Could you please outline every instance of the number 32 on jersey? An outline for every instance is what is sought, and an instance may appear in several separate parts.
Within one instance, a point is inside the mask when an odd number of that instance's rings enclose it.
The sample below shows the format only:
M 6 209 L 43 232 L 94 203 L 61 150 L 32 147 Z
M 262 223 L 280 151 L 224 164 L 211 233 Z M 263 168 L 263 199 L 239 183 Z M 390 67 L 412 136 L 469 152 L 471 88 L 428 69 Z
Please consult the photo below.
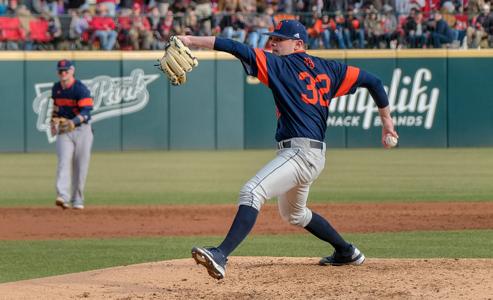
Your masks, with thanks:
M 304 102 L 308 104 L 315 105 L 319 102 L 321 106 L 327 107 L 330 99 L 324 99 L 329 92 L 331 80 L 327 74 L 318 74 L 315 78 L 306 72 L 300 72 L 298 77 L 301 81 L 308 82 L 306 88 L 309 94 L 301 93 L 301 98 Z

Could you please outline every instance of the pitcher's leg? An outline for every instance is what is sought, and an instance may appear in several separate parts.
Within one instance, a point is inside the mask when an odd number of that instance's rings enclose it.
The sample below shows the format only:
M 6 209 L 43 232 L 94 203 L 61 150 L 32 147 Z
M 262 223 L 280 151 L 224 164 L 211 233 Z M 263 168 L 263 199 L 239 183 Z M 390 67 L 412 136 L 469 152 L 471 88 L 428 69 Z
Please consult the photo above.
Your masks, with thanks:
M 72 167 L 73 154 L 75 145 L 72 140 L 68 134 L 57 135 L 56 146 L 57 156 L 58 162 L 57 166 L 56 187 L 57 196 L 63 198 L 65 204 L 69 204 L 71 197 Z
M 75 147 L 74 162 L 74 183 L 73 187 L 72 200 L 74 207 L 83 207 L 84 203 L 84 189 L 89 167 L 93 137 L 92 131 L 90 125 L 83 125 L 76 133 L 77 135 Z
M 278 202 L 278 206 L 280 214 L 282 219 L 291 224 L 296 226 L 305 227 L 309 223 L 312 218 L 312 213 L 310 209 L 308 209 L 306 205 L 310 187 L 310 184 L 305 184 L 297 185 L 287 192 L 279 196 Z
M 265 200 L 280 195 L 290 189 L 297 184 L 296 173 L 297 173 L 296 166 L 295 157 L 299 154 L 299 150 L 285 151 L 279 155 L 262 168 L 253 178 L 248 181 L 240 191 L 239 202 L 239 208 L 232 225 L 225 239 L 218 248 L 227 257 L 244 239 L 249 234 L 255 223 L 259 211 Z
M 225 238 L 218 248 L 226 257 L 230 255 L 234 250 L 246 237 L 254 226 L 259 211 L 253 207 L 244 205 L 240 205 L 236 214 L 233 222 Z
M 351 250 L 351 244 L 347 243 L 342 237 L 330 224 L 326 219 L 306 207 L 310 184 L 302 184 L 293 188 L 289 191 L 279 197 L 278 205 L 281 218 L 293 225 L 303 227 L 312 234 L 322 240 L 331 244 L 338 253 L 346 253 Z
M 351 245 L 345 241 L 342 237 L 331 225 L 326 219 L 314 212 L 312 212 L 312 217 L 308 224 L 304 228 L 318 238 L 332 245 L 337 252 L 341 252 L 343 253 L 347 252 Z
M 224 278 L 226 265 L 228 256 L 233 252 L 249 233 L 255 224 L 258 213 L 265 200 L 277 196 L 286 192 L 296 185 L 299 180 L 299 164 L 296 160 L 300 153 L 300 149 L 289 149 L 280 151 L 275 159 L 270 162 L 263 168 L 241 189 L 239 199 L 239 208 L 232 225 L 226 237 L 219 247 L 206 248 L 204 247 L 193 247 L 191 252 L 193 257 L 197 263 L 205 266 L 211 276 L 217 279 Z
M 322 171 L 325 165 L 325 155 L 312 150 L 311 152 L 307 152 L 307 156 L 301 156 L 299 172 L 300 175 L 306 175 L 300 177 L 301 182 L 279 197 L 278 205 L 280 214 L 283 219 L 293 225 L 302 227 L 320 239 L 329 243 L 339 252 L 346 253 L 349 249 L 351 245 L 344 240 L 335 229 L 331 226 L 329 222 L 319 215 L 307 208 L 307 201 L 311 184 L 319 175 Z

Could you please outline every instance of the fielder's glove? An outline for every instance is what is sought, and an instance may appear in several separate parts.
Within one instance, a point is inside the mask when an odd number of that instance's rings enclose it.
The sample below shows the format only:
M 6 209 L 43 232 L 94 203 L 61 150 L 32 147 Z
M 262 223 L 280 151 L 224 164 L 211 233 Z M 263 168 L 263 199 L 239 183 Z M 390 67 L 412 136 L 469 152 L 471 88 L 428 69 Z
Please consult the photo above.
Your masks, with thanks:
M 175 36 L 171 36 L 169 41 L 165 48 L 165 52 L 162 58 L 158 60 L 158 64 L 156 65 L 161 71 L 165 73 L 168 78 L 173 85 L 183 85 L 186 81 L 186 72 L 192 71 L 192 69 L 198 65 L 198 60 L 192 53 L 189 48 L 184 45 L 180 39 Z
M 62 117 L 58 118 L 59 117 L 55 117 L 51 119 L 51 128 L 52 134 L 62 134 L 70 132 L 74 130 L 75 129 L 75 125 L 73 121 Z
M 58 131 L 59 121 L 60 123 L 60 118 L 55 116 L 56 115 L 52 115 L 52 117 L 50 121 L 51 136 L 52 135 L 53 136 L 57 135 Z

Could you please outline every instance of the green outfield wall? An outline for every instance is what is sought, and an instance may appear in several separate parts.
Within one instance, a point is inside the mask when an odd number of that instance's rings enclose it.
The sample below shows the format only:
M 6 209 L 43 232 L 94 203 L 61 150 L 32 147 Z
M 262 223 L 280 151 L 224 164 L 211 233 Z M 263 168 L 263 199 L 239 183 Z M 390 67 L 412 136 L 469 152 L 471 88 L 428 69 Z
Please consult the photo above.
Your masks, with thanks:
M 0 98 L 3 106 L 0 112 L 0 152 L 23 152 L 54 151 L 54 140 L 49 134 L 48 124 L 51 111 L 51 87 L 57 79 L 55 67 L 57 59 L 68 58 L 75 62 L 76 76 L 88 85 L 94 98 L 93 125 L 95 135 L 94 150 L 110 151 L 131 150 L 230 149 L 273 148 L 276 123 L 275 108 L 270 91 L 256 79 L 245 76 L 241 63 L 232 56 L 217 52 L 196 52 L 200 62 L 199 67 L 189 74 L 187 84 L 174 88 L 153 65 L 161 52 L 56 52 L 0 52 Z M 362 68 L 379 76 L 387 89 L 397 129 L 400 135 L 400 147 L 460 147 L 493 146 L 493 50 L 472 51 L 439 50 L 318 51 L 310 53 L 329 59 L 334 59 Z M 340 97 L 331 101 L 326 141 L 330 147 L 379 147 L 381 131 L 376 107 L 365 89 L 359 89 L 355 94 Z

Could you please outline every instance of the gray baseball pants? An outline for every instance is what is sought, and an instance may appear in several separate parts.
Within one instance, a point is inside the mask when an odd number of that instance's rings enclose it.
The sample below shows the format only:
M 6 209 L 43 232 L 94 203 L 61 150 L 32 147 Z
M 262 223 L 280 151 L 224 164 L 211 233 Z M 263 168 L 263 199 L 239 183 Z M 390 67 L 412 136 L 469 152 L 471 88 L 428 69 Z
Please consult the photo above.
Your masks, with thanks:
M 265 201 L 274 197 L 278 197 L 278 208 L 282 219 L 294 225 L 304 227 L 312 220 L 312 214 L 311 210 L 307 208 L 307 200 L 310 187 L 313 182 L 320 174 L 324 168 L 325 162 L 326 144 L 304 138 L 293 138 L 279 143 L 278 148 L 277 156 L 266 165 L 252 178 L 244 185 L 240 192 L 239 199 L 239 205 L 244 205 L 251 206 L 260 211 L 261 208 Z M 315 142 L 320 145 L 320 149 L 311 147 L 311 142 Z M 283 148 L 283 142 L 289 142 L 290 148 Z
M 58 160 L 56 186 L 57 195 L 62 198 L 66 204 L 79 205 L 84 205 L 84 188 L 89 166 L 92 143 L 93 143 L 93 134 L 90 124 L 82 124 L 81 126 L 76 127 L 74 131 L 57 136 L 56 144 L 56 148 Z

